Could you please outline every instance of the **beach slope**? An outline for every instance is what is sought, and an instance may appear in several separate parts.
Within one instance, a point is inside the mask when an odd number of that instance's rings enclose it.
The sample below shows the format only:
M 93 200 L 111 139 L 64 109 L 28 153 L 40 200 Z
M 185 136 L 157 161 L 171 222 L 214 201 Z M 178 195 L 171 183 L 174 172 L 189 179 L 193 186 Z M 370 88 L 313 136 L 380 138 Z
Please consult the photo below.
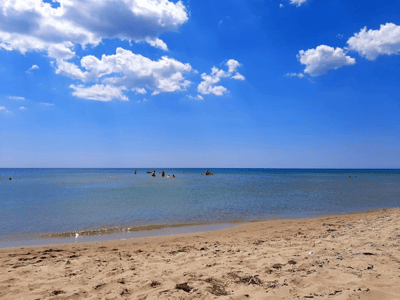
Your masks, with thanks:
M 80 244 L 0 249 L 0 299 L 338 299 L 400 299 L 400 209 L 393 209 L 309 219 L 261 221 L 247 224 L 228 229 L 202 233 Z

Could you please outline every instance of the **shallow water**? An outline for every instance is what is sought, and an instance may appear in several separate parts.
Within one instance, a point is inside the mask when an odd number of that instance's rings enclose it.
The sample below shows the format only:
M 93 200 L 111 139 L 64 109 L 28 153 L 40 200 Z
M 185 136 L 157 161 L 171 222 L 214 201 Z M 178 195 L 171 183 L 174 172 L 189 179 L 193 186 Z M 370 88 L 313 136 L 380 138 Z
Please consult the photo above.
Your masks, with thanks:
M 325 170 L 251 169 L 209 169 L 214 175 L 204 176 L 206 169 L 163 169 L 170 175 L 175 174 L 177 178 L 161 178 L 161 169 L 137 169 L 138 175 L 134 175 L 134 169 L 0 169 L 0 241 L 15 241 L 24 240 L 43 234 L 114 227 L 119 225 L 132 226 L 210 222 L 237 220 L 243 221 L 283 217 L 292 218 L 324 214 L 349 212 L 400 206 L 400 170 Z M 145 172 L 156 170 L 156 179 Z

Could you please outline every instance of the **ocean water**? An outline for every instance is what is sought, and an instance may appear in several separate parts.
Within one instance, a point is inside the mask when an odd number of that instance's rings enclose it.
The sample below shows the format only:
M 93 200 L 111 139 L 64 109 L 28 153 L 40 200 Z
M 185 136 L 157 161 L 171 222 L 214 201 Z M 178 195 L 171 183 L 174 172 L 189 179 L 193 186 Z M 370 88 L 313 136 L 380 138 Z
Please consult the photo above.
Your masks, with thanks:
M 221 222 L 235 220 L 249 221 L 283 217 L 287 218 L 310 217 L 325 214 L 352 212 L 400 206 L 400 170 L 336 170 L 274 169 L 209 169 L 215 175 L 205 176 L 206 169 L 138 169 L 136 176 L 133 169 L 0 169 L 0 241 L 16 241 L 45 234 L 69 231 L 94 230 L 100 228 L 123 225 L 132 227 L 137 226 L 172 224 L 192 224 L 202 222 Z M 171 175 L 175 174 L 176 178 L 161 178 L 161 170 Z M 156 179 L 146 172 L 156 170 Z

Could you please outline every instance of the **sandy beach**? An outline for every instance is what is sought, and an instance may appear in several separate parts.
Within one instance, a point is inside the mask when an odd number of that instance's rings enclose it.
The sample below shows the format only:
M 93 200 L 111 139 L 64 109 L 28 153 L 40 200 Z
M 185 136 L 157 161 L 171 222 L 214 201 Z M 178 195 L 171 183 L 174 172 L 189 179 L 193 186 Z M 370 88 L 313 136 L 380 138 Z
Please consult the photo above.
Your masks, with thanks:
M 245 299 L 400 299 L 400 208 L 341 215 L 309 219 L 262 221 L 210 232 L 89 243 L 0 249 L 0 299 Z

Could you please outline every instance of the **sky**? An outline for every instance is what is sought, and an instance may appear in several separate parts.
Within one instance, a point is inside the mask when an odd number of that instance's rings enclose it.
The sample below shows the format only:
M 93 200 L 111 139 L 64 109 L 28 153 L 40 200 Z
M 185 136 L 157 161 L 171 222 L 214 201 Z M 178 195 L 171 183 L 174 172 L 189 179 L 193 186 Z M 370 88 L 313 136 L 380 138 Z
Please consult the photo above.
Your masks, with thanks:
M 400 168 L 400 5 L 400 1 L 244 0 L 102 0 L 0 0 L 0 168 L 27 167 L 140 168 L 145 167 L 310 168 Z

